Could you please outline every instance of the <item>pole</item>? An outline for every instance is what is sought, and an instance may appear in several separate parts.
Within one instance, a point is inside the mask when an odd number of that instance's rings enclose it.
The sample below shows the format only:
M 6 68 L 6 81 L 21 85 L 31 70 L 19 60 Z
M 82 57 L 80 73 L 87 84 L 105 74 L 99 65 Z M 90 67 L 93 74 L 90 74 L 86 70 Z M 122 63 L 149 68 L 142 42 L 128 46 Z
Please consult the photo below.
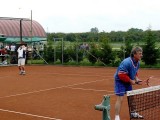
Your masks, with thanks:
M 54 65 L 56 61 L 56 38 L 54 38 Z
M 32 42 L 32 9 L 31 11 L 31 44 Z
M 101 104 L 95 105 L 95 110 L 103 111 L 102 112 L 102 120 L 111 120 L 110 115 L 110 96 L 104 96 L 103 100 Z
M 33 51 L 32 40 L 32 9 L 31 11 L 31 26 L 30 31 L 31 43 L 31 65 L 32 63 L 32 55 Z
M 54 42 L 54 64 L 56 61 L 56 51 L 57 53 L 56 48 L 56 40 L 61 40 L 61 52 L 62 50 L 61 57 L 61 61 L 63 65 L 64 59 L 63 61 L 64 57 L 64 42 L 63 38 L 53 38 Z
M 126 53 L 125 48 L 125 37 L 123 37 L 124 48 L 123 49 L 123 56 L 125 60 L 125 51 Z
M 77 66 L 79 62 L 78 59 L 79 55 L 78 57 L 79 46 L 78 43 L 78 39 L 76 37 L 76 60 Z
M 20 19 L 20 43 L 22 43 L 22 19 Z
M 63 44 L 63 37 L 62 40 L 62 66 L 63 64 L 63 53 L 64 55 L 63 50 L 64 50 L 63 47 L 64 49 Z

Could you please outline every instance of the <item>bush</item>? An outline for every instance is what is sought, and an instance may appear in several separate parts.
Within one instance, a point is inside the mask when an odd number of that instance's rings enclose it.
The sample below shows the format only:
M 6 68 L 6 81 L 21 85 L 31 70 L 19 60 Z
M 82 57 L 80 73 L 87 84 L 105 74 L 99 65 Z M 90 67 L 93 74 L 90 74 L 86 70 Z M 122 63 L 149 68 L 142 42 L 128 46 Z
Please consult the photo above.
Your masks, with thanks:
M 97 62 L 100 52 L 97 45 L 94 43 L 92 45 L 91 43 L 90 49 L 87 54 L 87 57 L 89 61 L 93 64 L 95 64 Z
M 45 44 L 44 49 L 44 59 L 48 62 L 53 62 L 54 60 L 54 54 L 53 43 L 52 42 L 48 42 L 48 43 L 47 47 Z
M 100 53 L 101 53 L 99 57 L 102 62 L 106 64 L 111 64 L 112 62 L 112 60 L 113 62 L 115 58 L 115 54 L 113 52 L 111 47 L 107 41 L 103 41 L 102 44 L 102 48 L 101 46 Z

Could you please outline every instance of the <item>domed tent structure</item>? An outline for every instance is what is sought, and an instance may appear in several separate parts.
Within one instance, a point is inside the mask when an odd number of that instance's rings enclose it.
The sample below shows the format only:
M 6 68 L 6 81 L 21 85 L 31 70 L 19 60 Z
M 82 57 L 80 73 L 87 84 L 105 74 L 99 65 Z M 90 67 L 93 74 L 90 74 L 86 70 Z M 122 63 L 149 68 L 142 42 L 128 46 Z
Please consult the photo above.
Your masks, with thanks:
M 38 47 L 38 49 L 40 45 L 43 47 L 47 40 L 47 36 L 45 31 L 43 28 L 37 21 L 24 18 L 16 18 L 4 17 L 0 17 L 0 49 L 5 47 L 5 50 L 6 48 L 8 52 L 7 53 L 11 55 L 10 58 L 12 62 L 13 55 L 14 56 L 18 54 L 15 52 L 13 53 L 15 54 L 11 54 L 11 49 L 11 45 L 16 45 L 16 49 L 15 51 L 17 50 L 19 46 L 23 44 L 27 46 L 28 47 L 27 58 L 28 60 L 29 56 L 28 58 L 29 55 L 32 56 L 33 45 Z M 17 62 L 18 61 L 14 62 L 17 63 Z M 10 49 L 8 49 L 9 47 Z
M 47 39 L 46 33 L 43 28 L 37 21 L 24 18 L 14 18 L 4 17 L 0 17 L 0 34 L 2 34 L 4 35 L 6 39 L 2 42 L 7 43 L 12 43 L 12 42 L 16 43 L 22 41 L 27 43 L 30 42 L 39 42 L 46 41 Z

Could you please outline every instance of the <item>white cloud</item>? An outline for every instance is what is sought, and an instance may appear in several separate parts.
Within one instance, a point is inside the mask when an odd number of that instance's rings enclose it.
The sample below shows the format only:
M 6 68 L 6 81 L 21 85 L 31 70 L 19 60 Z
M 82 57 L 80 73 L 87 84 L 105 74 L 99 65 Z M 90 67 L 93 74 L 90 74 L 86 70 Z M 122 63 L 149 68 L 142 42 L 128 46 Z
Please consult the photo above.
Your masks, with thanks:
M 158 30 L 160 27 L 159 23 L 160 19 L 159 12 L 160 12 L 159 1 L 157 0 L 6 0 L 1 2 L 0 13 L 1 17 L 20 17 L 31 18 L 31 9 L 32 11 L 33 19 L 39 22 L 43 26 L 45 30 L 48 30 L 48 32 L 85 32 L 89 31 L 93 27 L 97 27 L 101 31 L 103 30 L 108 32 L 114 30 L 114 31 L 121 30 L 127 30 L 132 27 L 140 28 L 145 30 L 150 24 L 152 27 L 152 29 Z

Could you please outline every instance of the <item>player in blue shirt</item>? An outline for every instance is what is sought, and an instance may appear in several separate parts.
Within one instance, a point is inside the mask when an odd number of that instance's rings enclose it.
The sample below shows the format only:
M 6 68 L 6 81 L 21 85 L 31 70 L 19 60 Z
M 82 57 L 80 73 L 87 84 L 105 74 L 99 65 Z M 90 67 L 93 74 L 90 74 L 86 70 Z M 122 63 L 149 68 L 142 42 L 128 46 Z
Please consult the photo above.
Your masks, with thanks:
M 142 84 L 142 81 L 138 79 L 138 71 L 140 63 L 139 62 L 141 59 L 143 55 L 142 52 L 143 52 L 141 47 L 134 47 L 131 52 L 130 57 L 126 58 L 122 61 L 117 69 L 117 70 L 114 76 L 115 82 L 115 93 L 117 97 L 116 103 L 115 106 L 115 120 L 120 120 L 120 119 L 119 115 L 123 99 L 123 97 L 126 93 L 126 91 L 128 91 L 132 90 L 132 85 L 138 84 Z M 142 116 L 137 113 L 136 114 L 135 118 L 143 118 Z M 133 116 L 134 118 L 134 115 Z

